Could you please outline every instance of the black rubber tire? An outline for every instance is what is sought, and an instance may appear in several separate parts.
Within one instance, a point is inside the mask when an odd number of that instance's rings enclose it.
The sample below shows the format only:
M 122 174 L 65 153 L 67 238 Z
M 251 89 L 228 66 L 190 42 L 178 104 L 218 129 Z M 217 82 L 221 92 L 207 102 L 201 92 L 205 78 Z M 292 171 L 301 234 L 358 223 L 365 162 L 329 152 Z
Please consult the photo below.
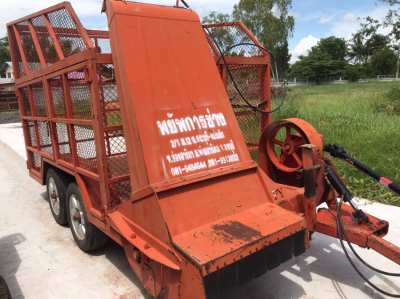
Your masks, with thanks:
M 76 183 L 73 182 L 68 185 L 67 191 L 67 213 L 71 231 L 74 239 L 76 243 L 81 250 L 85 252 L 90 252 L 96 250 L 105 246 L 109 240 L 107 236 L 95 226 L 88 221 L 87 212 L 82 200 L 81 194 L 79 188 Z M 72 195 L 75 195 L 81 206 L 83 211 L 83 216 L 85 221 L 85 225 L 86 231 L 84 239 L 79 239 L 72 224 L 72 219 L 70 213 L 70 201 Z
M 66 193 L 69 182 L 68 178 L 67 178 L 52 168 L 47 171 L 46 178 L 46 186 L 50 209 L 54 219 L 59 225 L 64 226 L 68 225 L 67 211 L 66 204 Z M 51 204 L 50 198 L 49 187 L 49 181 L 51 177 L 53 178 L 57 188 L 58 194 L 60 201 L 60 211 L 59 216 L 55 213 Z
M 8 287 L 4 279 L 0 276 L 0 299 L 11 299 L 11 295 Z

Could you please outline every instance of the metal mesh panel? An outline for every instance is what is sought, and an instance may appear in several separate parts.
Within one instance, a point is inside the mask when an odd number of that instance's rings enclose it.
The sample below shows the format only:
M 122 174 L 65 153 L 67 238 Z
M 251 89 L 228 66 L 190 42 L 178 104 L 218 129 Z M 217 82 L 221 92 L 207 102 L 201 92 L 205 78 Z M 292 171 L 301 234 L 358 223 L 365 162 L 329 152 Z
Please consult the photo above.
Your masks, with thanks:
M 32 19 L 31 21 L 34 28 L 39 41 L 40 46 L 46 61 L 49 65 L 53 63 L 58 61 L 58 58 L 57 53 L 55 49 L 54 43 L 49 34 L 46 26 L 45 19 L 43 15 L 41 15 Z
M 102 92 L 104 100 L 105 123 L 106 128 L 107 127 L 118 126 L 122 126 L 122 121 L 120 109 L 120 105 L 118 101 L 118 97 L 116 84 L 111 84 L 107 83 L 107 84 L 102 85 Z
M 110 189 L 110 196 L 112 200 L 111 205 L 112 206 L 114 206 L 124 200 L 128 200 L 130 196 L 131 191 L 131 187 L 129 177 L 127 179 L 111 184 Z
M 41 66 L 37 52 L 33 42 L 32 36 L 29 30 L 28 23 L 27 21 L 24 21 L 17 24 L 16 27 L 20 35 L 21 39 L 22 46 L 27 60 L 28 64 L 30 70 L 36 70 L 40 68 Z
M 253 64 L 248 60 L 250 64 L 240 64 L 233 62 L 234 57 L 249 58 L 258 57 L 266 55 L 263 50 L 254 45 L 254 41 L 249 36 L 238 24 L 230 24 L 214 27 L 206 27 L 206 32 L 211 38 L 209 39 L 210 47 L 214 50 L 214 54 L 220 59 L 216 60 L 220 67 L 221 73 L 225 74 L 227 92 L 246 141 L 248 145 L 257 145 L 259 141 L 261 130 L 261 116 L 259 112 L 255 112 L 246 101 L 252 104 L 250 105 L 264 110 L 265 99 L 263 98 L 264 94 L 264 90 L 265 76 L 267 68 L 266 64 Z M 219 47 L 225 57 L 227 62 L 233 64 L 225 65 L 218 48 Z M 236 84 L 232 83 L 231 74 Z M 226 68 L 229 68 L 230 74 L 229 73 Z M 247 100 L 243 100 L 242 96 Z M 240 93 L 236 90 L 239 89 Z
M 111 53 L 111 49 L 110 40 L 107 38 L 92 38 L 93 43 L 99 48 L 101 53 Z
M 51 89 L 52 101 L 54 112 L 57 117 L 66 117 L 66 114 L 65 103 L 63 85 L 61 76 L 58 76 L 53 78 L 48 81 Z
M 51 155 L 52 155 L 53 151 L 52 147 L 52 143 L 50 131 L 50 127 L 48 122 L 38 122 L 38 128 L 39 136 L 40 140 L 41 150 L 46 152 Z
M 60 155 L 60 159 L 70 162 L 72 161 L 71 150 L 71 149 L 69 141 L 68 128 L 66 124 L 60 123 L 56 123 L 56 130 L 57 136 L 58 150 Z
M 263 85 L 266 66 L 262 65 L 230 65 L 229 68 L 239 90 L 246 100 L 254 106 L 264 108 L 259 105 L 263 103 Z M 226 86 L 226 88 L 233 108 L 246 141 L 249 145 L 256 145 L 259 141 L 261 130 L 261 117 L 260 113 L 253 111 L 238 93 L 229 75 Z
M 43 86 L 44 85 L 40 82 L 41 83 L 36 83 L 32 85 L 33 104 L 34 104 L 36 115 L 41 116 L 47 116 L 47 112 L 46 108 L 44 91 Z
M 103 102 L 105 118 L 105 127 L 110 127 L 121 126 L 122 122 L 117 87 L 115 81 L 115 77 L 114 68 L 112 64 L 107 64 L 103 65 L 99 65 L 98 70 L 101 80 L 100 84 L 101 88 L 101 94 Z
M 41 169 L 41 163 L 42 159 L 40 155 L 39 154 L 34 152 L 35 153 L 30 153 L 30 155 L 32 163 L 33 168 L 38 171 Z
M 84 51 L 86 48 L 85 44 L 77 29 L 77 26 L 70 15 L 67 10 L 63 8 L 48 14 L 48 17 L 53 27 L 60 42 L 64 55 L 68 56 Z
M 70 94 L 72 102 L 73 118 L 82 118 L 86 119 L 91 118 L 91 96 L 90 85 L 85 79 L 85 73 L 82 69 L 78 71 L 69 72 L 67 77 L 69 82 Z
M 263 86 L 265 71 L 266 67 L 262 65 L 230 65 L 229 67 L 232 75 L 239 89 L 244 97 L 255 105 L 260 104 L 263 100 L 262 96 L 263 94 Z M 228 77 L 228 81 L 227 88 L 232 104 L 236 104 L 245 105 L 245 103 L 235 88 L 229 76 Z
M 32 114 L 32 112 L 29 101 L 29 92 L 28 87 L 24 87 L 20 89 L 19 89 L 21 97 L 22 97 L 22 102 L 25 114 L 25 116 L 31 116 Z
M 118 177 L 118 181 L 110 184 L 110 192 L 111 206 L 114 206 L 118 204 L 123 200 L 129 199 L 131 188 L 129 174 L 129 169 L 127 159 L 127 153 L 126 142 L 122 125 L 122 121 L 118 93 L 115 79 L 114 66 L 111 64 L 102 64 L 97 67 L 100 88 L 100 92 L 104 116 L 105 128 L 105 145 L 106 151 L 108 172 L 111 179 Z
M 98 168 L 95 141 L 93 128 L 86 126 L 82 126 L 74 125 L 74 131 L 78 161 L 79 166 L 87 169 L 93 172 L 97 172 Z
M 30 121 L 26 121 L 28 122 L 24 122 L 25 127 L 26 125 L 28 136 L 29 134 L 27 142 L 29 146 L 36 147 L 37 145 L 36 139 L 35 128 L 34 122 Z
M 117 131 L 107 132 L 106 147 L 107 161 L 108 169 L 110 177 L 126 175 L 129 173 L 126 150 L 126 142 L 122 130 Z
M 14 30 L 10 28 L 8 37 L 10 41 L 10 47 L 13 46 L 15 50 L 14 52 L 16 56 L 15 57 L 17 64 L 15 67 L 17 68 L 17 78 L 21 77 L 25 72 L 23 64 L 21 55 L 17 46 L 16 38 Z
M 226 25 L 228 26 L 208 27 L 206 25 L 206 33 L 210 35 L 215 42 L 217 42 L 219 47 L 225 56 L 240 56 L 249 57 L 260 56 L 264 54 L 258 47 L 247 45 L 250 44 L 255 44 L 244 31 L 237 25 Z M 217 56 L 220 56 L 220 53 L 216 53 Z M 212 49 L 216 49 L 215 45 Z

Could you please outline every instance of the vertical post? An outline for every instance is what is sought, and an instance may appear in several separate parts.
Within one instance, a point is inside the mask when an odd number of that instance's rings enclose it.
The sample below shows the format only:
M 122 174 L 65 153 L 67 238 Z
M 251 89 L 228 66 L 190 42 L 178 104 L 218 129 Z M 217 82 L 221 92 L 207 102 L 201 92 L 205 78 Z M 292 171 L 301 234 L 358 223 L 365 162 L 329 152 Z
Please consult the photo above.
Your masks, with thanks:
M 58 141 L 56 133 L 56 127 L 54 119 L 55 117 L 53 102 L 53 99 L 51 90 L 50 85 L 47 79 L 43 79 L 43 87 L 45 91 L 46 106 L 48 113 L 48 124 L 49 124 L 51 143 L 52 141 L 53 156 L 56 161 L 59 157 L 58 146 Z
M 15 34 L 15 37 L 16 41 L 20 54 L 24 67 L 25 74 L 29 75 L 30 74 L 30 70 L 28 65 L 28 61 L 22 43 L 20 34 L 16 27 L 16 25 L 14 25 L 12 26 Z
M 304 193 L 304 204 L 303 202 L 305 219 L 307 224 L 307 230 L 309 233 L 313 231 L 315 226 L 316 218 L 316 181 L 316 167 L 315 160 L 316 155 L 314 146 L 310 144 L 302 145 L 302 160 L 303 164 L 304 186 L 305 184 Z M 308 236 L 308 240 L 306 242 L 310 240 L 310 236 Z
M 31 20 L 28 20 L 28 27 L 31 34 L 34 45 L 35 50 L 38 55 L 40 63 L 42 67 L 46 66 L 46 61 L 42 50 L 40 45 L 38 37 L 34 28 Z
M 110 207 L 111 200 L 109 188 L 110 190 L 109 176 L 106 152 L 104 138 L 105 134 L 104 123 L 105 125 L 104 114 L 103 100 L 100 91 L 99 77 L 97 74 L 97 67 L 96 60 L 92 58 L 88 66 L 89 73 L 89 77 L 91 81 L 90 88 L 91 86 L 91 101 L 92 113 L 94 118 L 93 127 L 95 138 L 95 144 L 97 156 L 98 163 L 100 192 L 101 196 L 101 200 L 105 213 Z
M 271 85 L 270 64 L 270 60 L 268 60 L 268 61 L 265 68 L 265 73 L 263 74 L 264 78 L 263 83 L 263 91 L 262 89 L 263 94 L 263 98 L 266 102 L 265 106 L 264 111 L 271 112 L 272 110 L 272 99 L 271 90 L 272 86 Z M 272 113 L 267 114 L 269 115 L 263 115 L 261 118 L 261 126 L 262 132 L 272 121 Z
M 29 103 L 31 108 L 32 116 L 33 118 L 38 116 L 37 115 L 36 107 L 34 104 L 33 89 L 32 85 L 29 85 L 28 88 L 28 95 Z M 38 127 L 38 122 L 37 120 L 33 120 L 35 133 L 36 144 L 38 151 L 41 151 L 41 142 L 40 135 Z
M 59 41 L 55 32 L 47 15 L 48 14 L 44 14 L 43 16 L 45 24 L 49 33 L 50 37 L 52 40 L 59 60 L 61 60 L 65 58 Z
M 19 107 L 20 111 L 20 114 L 22 122 L 23 134 L 26 146 L 30 142 L 28 129 L 27 125 L 27 121 L 23 119 L 23 116 L 26 116 L 26 113 L 24 105 L 23 106 L 22 96 L 19 88 L 16 88 L 16 93 Z M 29 158 L 30 153 L 26 147 L 27 161 L 27 168 L 30 169 L 32 168 L 32 160 L 30 159 Z
M 67 12 L 70 16 L 75 24 L 76 27 L 85 44 L 85 45 L 89 50 L 89 48 L 93 48 L 93 43 L 90 38 L 87 32 L 83 27 L 83 26 L 71 5 L 69 2 L 65 2 L 66 10 Z
M 78 164 L 77 149 L 76 145 L 74 127 L 72 123 L 73 121 L 73 112 L 72 101 L 70 93 L 70 86 L 67 78 L 68 74 L 61 74 L 62 78 L 64 94 L 65 106 L 66 110 L 67 126 L 68 136 L 70 149 L 72 158 L 73 164 L 76 167 Z
M 17 52 L 15 42 L 15 34 L 13 34 L 13 27 L 9 26 L 7 28 L 9 44 L 10 52 L 12 61 L 14 78 L 17 79 L 20 77 L 19 63 L 16 58 L 17 56 Z M 19 105 L 21 105 L 20 101 L 19 100 Z M 21 112 L 20 115 L 22 116 Z
M 397 52 L 398 50 L 397 60 L 396 75 L 396 79 L 399 79 L 400 65 L 400 47 L 399 45 Z

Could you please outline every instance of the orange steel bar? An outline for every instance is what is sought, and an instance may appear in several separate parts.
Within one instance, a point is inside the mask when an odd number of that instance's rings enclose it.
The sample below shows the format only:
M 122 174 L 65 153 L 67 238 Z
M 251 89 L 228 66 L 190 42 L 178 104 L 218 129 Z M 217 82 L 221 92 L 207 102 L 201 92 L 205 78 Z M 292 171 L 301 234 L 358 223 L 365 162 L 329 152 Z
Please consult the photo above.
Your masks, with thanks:
M 19 50 L 20 55 L 22 59 L 24 70 L 25 73 L 29 75 L 31 73 L 24 48 L 23 49 L 21 37 L 15 25 L 12 26 L 16 38 L 16 42 Z
M 48 14 L 44 14 L 43 17 L 49 34 L 52 40 L 57 54 L 59 59 L 62 60 L 64 59 L 64 54 L 61 47 L 60 42 L 53 28 L 47 15 Z
M 35 30 L 32 24 L 32 20 L 28 20 L 28 23 L 29 31 L 31 35 L 34 45 L 34 49 L 35 49 L 42 67 L 45 66 L 46 66 L 46 61 L 42 50 L 40 44 Z
M 99 174 L 101 181 L 104 181 L 104 184 L 100 184 L 100 189 L 101 199 L 103 206 L 104 210 L 107 211 L 110 207 L 110 192 L 108 187 L 109 185 L 109 177 L 107 161 L 106 157 L 105 144 L 104 142 L 96 142 L 96 149 L 97 157 L 99 164 Z M 104 140 L 105 133 L 104 128 L 105 120 L 102 106 L 99 101 L 91 101 L 91 109 L 95 120 L 93 128 L 96 140 Z M 90 60 L 88 67 L 89 73 L 90 87 L 92 98 L 101 99 L 100 92 L 99 94 L 100 86 L 98 81 L 98 77 L 96 60 Z
M 55 113 L 54 111 L 52 94 L 50 86 L 47 80 L 45 78 L 43 81 L 43 86 L 45 93 L 45 101 L 49 117 L 48 126 L 49 126 L 53 152 L 54 158 L 56 161 L 59 157 L 59 147 L 57 135 L 56 125 L 54 120 L 55 118 Z
M 400 247 L 395 245 L 392 243 L 383 239 L 384 238 L 374 235 L 372 235 L 368 238 L 367 247 L 372 249 L 384 256 L 388 258 L 390 260 L 400 265 Z
M 65 6 L 76 26 L 87 48 L 93 48 L 93 43 L 90 38 L 87 32 L 83 27 L 80 20 L 77 16 L 74 10 L 69 2 L 67 2 L 66 1 Z

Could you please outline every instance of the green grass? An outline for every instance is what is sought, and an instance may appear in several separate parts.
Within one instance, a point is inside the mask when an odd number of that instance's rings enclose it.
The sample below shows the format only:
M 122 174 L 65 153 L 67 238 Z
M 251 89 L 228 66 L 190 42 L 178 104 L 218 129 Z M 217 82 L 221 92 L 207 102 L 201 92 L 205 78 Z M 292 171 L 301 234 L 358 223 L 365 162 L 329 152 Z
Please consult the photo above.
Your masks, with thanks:
M 384 101 L 385 95 L 390 88 L 400 84 L 395 82 L 374 82 L 370 83 L 363 83 L 340 85 L 327 85 L 304 87 L 297 87 L 289 89 L 289 95 L 282 109 L 274 115 L 275 120 L 283 118 L 294 117 L 302 118 L 308 121 L 320 132 L 324 135 L 325 142 L 340 144 L 357 158 L 382 174 L 391 178 L 400 184 L 400 115 L 393 115 L 378 111 L 376 107 Z M 355 195 L 370 199 L 400 206 L 400 198 L 394 196 L 391 192 L 375 183 L 359 172 L 341 162 L 337 162 L 336 165 Z

